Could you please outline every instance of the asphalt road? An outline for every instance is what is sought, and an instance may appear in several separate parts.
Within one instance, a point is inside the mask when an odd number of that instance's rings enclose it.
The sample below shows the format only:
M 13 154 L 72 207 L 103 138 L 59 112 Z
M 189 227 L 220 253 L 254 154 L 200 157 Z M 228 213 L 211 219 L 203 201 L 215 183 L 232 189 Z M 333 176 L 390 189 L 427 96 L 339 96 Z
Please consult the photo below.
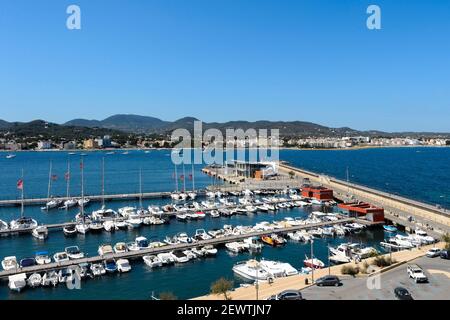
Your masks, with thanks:
M 406 288 L 415 300 L 450 300 L 450 260 L 423 257 L 410 262 L 418 264 L 424 271 L 429 280 L 429 283 L 420 283 L 416 284 L 414 280 L 409 278 L 407 272 L 407 263 L 396 268 L 381 274 L 378 282 L 372 277 L 353 278 L 349 277 L 341 278 L 343 285 L 339 287 L 322 287 L 314 286 L 303 289 L 302 292 L 303 297 L 308 300 L 391 300 L 396 299 L 394 295 L 394 289 L 399 286 Z M 371 279 L 369 286 L 367 279 Z

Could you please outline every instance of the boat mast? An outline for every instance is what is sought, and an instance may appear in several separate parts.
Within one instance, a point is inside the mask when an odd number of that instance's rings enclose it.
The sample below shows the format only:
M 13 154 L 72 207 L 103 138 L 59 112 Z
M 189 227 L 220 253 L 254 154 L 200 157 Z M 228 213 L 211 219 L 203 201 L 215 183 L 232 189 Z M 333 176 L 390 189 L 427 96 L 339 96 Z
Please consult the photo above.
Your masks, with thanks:
M 187 191 L 186 190 L 186 185 L 185 180 L 186 182 L 185 175 L 185 166 L 183 161 L 183 192 Z
M 175 181 L 176 191 L 178 194 L 178 183 L 177 170 L 177 166 L 175 163 Z
M 70 158 L 68 158 L 67 165 L 67 169 L 66 188 L 66 194 L 67 200 L 69 200 L 70 194 L 70 177 L 71 179 L 70 172 Z M 66 209 L 68 209 L 67 206 Z
M 21 197 L 21 218 L 23 217 L 24 211 L 24 170 L 22 167 L 22 180 Z
M 143 208 L 142 203 L 142 167 L 140 167 L 139 174 L 139 204 L 141 209 Z
M 192 191 L 195 192 L 195 184 L 194 169 L 194 165 L 192 162 L 192 169 L 191 167 L 192 177 Z
M 50 197 L 51 189 L 52 167 L 52 160 L 50 160 L 49 176 L 48 183 L 48 198 L 47 196 L 48 200 Z
M 83 221 L 83 225 L 85 221 L 84 210 L 84 164 L 83 157 L 81 157 L 80 170 L 81 168 L 81 212 Z
M 106 206 L 105 205 L 105 158 L 103 155 L 102 162 L 102 207 Z

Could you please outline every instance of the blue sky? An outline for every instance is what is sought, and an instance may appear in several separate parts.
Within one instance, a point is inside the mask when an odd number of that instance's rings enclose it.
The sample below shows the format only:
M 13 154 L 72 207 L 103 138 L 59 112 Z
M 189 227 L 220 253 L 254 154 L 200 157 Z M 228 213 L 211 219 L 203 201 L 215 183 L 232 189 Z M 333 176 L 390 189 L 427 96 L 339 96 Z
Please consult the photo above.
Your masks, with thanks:
M 347 126 L 357 129 L 376 129 L 392 131 L 450 131 L 450 4 L 448 0 L 434 1 L 400 0 L 383 1 L 329 0 L 127 0 L 42 0 L 38 1 L 0 0 L 0 119 L 11 121 L 27 121 L 38 118 L 60 123 L 75 118 L 101 119 L 117 113 L 130 113 L 153 116 L 169 120 L 191 115 L 206 121 L 249 120 L 305 120 L 334 127 Z M 382 12 L 382 30 L 371 31 L 366 28 L 366 7 L 371 4 L 380 5 Z M 80 5 L 82 15 L 82 30 L 71 31 L 66 28 L 66 7 L 71 4 Z

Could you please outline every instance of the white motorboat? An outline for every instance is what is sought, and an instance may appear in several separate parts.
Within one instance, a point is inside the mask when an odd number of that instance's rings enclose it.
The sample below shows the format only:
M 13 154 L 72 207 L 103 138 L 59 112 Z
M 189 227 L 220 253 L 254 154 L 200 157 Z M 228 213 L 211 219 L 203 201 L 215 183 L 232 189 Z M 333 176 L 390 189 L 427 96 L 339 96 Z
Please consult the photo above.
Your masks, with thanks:
M 172 256 L 175 262 L 180 263 L 185 263 L 189 261 L 189 259 L 186 254 L 185 254 L 181 251 L 176 250 L 178 251 L 173 251 L 171 252 Z
M 77 229 L 75 224 L 70 224 L 72 225 L 67 225 L 63 227 L 63 231 L 66 236 L 73 236 L 77 234 Z
M 210 216 L 213 218 L 217 218 L 220 217 L 220 214 L 218 210 L 211 210 L 210 212 Z
M 259 262 L 255 260 L 249 260 L 247 261 L 241 262 L 234 265 L 232 269 L 234 273 L 246 279 L 251 280 L 257 280 L 264 281 L 268 279 L 268 278 L 273 276 L 263 268 L 261 266 Z
M 129 215 L 127 222 L 132 228 L 137 228 L 141 226 L 143 222 L 143 220 L 141 216 L 137 214 L 132 214 L 134 215 Z
M 303 261 L 305 266 L 308 267 L 316 269 L 318 269 L 322 268 L 326 265 L 322 261 L 316 258 L 308 258 L 306 255 L 306 259 Z
M 91 264 L 90 268 L 92 272 L 93 276 L 100 276 L 106 274 L 106 271 L 104 267 L 101 263 Z
M 193 192 L 189 192 L 188 195 L 191 200 L 195 200 L 196 196 L 197 198 L 197 193 Z
M 197 229 L 195 233 L 194 239 L 199 240 L 208 240 L 213 238 L 203 229 Z
M 202 249 L 205 253 L 206 256 L 213 256 L 217 254 L 217 249 L 213 247 L 215 246 L 210 245 L 204 246 Z
M 46 287 L 49 286 L 53 286 L 55 287 L 59 282 L 58 275 L 56 271 L 49 271 L 45 273 L 44 273 L 43 277 L 42 275 L 41 285 Z
M 262 250 L 263 246 L 263 244 L 259 242 L 257 237 L 248 237 L 250 238 L 245 238 L 242 243 L 243 248 L 249 251 L 258 251 Z
M 98 249 L 98 253 L 100 256 L 104 256 L 113 254 L 114 252 L 112 246 L 109 244 L 101 244 Z
M 220 238 L 225 236 L 225 231 L 222 229 L 211 229 L 213 230 L 209 230 L 208 233 L 211 237 L 216 238 Z
M 73 279 L 73 274 L 70 269 L 65 268 L 58 271 L 58 279 L 59 283 L 70 283 Z
M 206 250 L 205 252 L 202 248 L 198 247 L 195 247 L 190 250 L 198 257 L 202 257 L 206 255 Z
M 69 257 L 66 252 L 58 252 L 53 255 L 53 257 L 54 261 L 58 263 L 66 261 L 69 261 Z
M 77 205 L 78 204 L 78 200 L 71 198 L 73 199 L 69 199 L 65 201 L 64 200 L 63 207 L 62 205 L 61 209 L 69 209 Z
M 118 259 L 116 262 L 117 266 L 117 270 L 121 273 L 125 273 L 131 271 L 131 266 L 128 260 L 126 259 Z
M 129 228 L 129 224 L 125 221 L 115 221 L 115 227 L 120 230 L 124 230 Z
M 128 247 L 129 251 L 138 251 L 140 250 L 149 248 L 149 244 L 148 239 L 142 236 L 138 236 L 133 243 L 128 244 Z
M 48 236 L 48 230 L 46 226 L 39 226 L 35 228 L 34 228 L 32 232 L 33 237 L 38 238 L 36 239 L 42 240 L 46 239 Z
M 158 255 L 157 253 L 157 258 L 161 260 L 164 265 L 169 265 L 174 263 L 175 261 L 171 253 L 159 253 Z
M 320 228 L 322 229 L 322 235 L 324 236 L 328 236 L 333 237 L 335 235 L 335 231 L 334 227 L 330 226 L 328 227 L 324 227 Z
M 90 204 L 90 200 L 89 198 L 85 198 L 83 199 L 79 199 L 78 201 L 78 205 L 81 207 L 85 207 L 89 205 Z
M 42 279 L 41 275 L 38 273 L 34 273 L 30 275 L 27 280 L 27 283 L 29 287 L 33 288 L 37 287 L 41 285 Z
M 10 229 L 16 231 L 14 230 L 20 231 L 20 230 L 36 228 L 38 225 L 37 221 L 29 217 L 21 217 L 21 218 L 14 220 L 10 222 Z
M 143 260 L 148 267 L 154 268 L 161 267 L 163 264 L 163 262 L 158 256 L 154 255 L 145 255 L 144 257 L 143 255 Z
M 172 193 L 171 195 L 171 199 L 176 201 L 180 200 L 180 194 L 178 193 Z
M 41 210 L 49 211 L 48 210 L 56 208 L 60 206 L 61 202 L 61 200 L 57 199 L 52 199 L 46 203 L 44 207 L 41 207 Z
M 99 220 L 94 220 L 89 224 L 89 228 L 90 232 L 95 233 L 102 231 L 104 229 L 103 226 L 103 222 Z
M 284 277 L 296 275 L 298 274 L 298 270 L 297 270 L 288 263 L 278 261 L 262 260 L 260 262 L 260 266 L 270 274 L 274 276 L 275 277 Z
M 16 157 L 16 155 L 14 154 L 8 154 L 7 156 L 6 154 L 6 159 L 12 159 Z
M 193 260 L 198 258 L 198 257 L 191 249 L 188 249 L 181 251 L 187 256 L 189 260 Z
M 128 252 L 128 248 L 125 242 L 119 242 L 115 244 L 113 249 L 114 251 L 114 253 L 123 253 Z
M 226 249 L 233 253 L 238 253 L 244 250 L 242 243 L 238 242 L 230 242 L 225 244 Z
M 41 251 L 35 253 L 35 258 L 36 262 L 38 265 L 42 265 L 51 263 L 51 259 L 47 251 Z
M 90 225 L 86 223 L 82 222 L 84 223 L 80 223 L 76 224 L 76 229 L 78 233 L 82 234 L 86 234 L 90 229 Z
M 109 232 L 113 232 L 117 229 L 119 229 L 116 226 L 115 222 L 111 220 L 109 220 L 104 222 L 103 223 L 103 227 L 105 231 Z
M 195 240 L 187 235 L 188 234 L 183 232 L 178 234 L 177 234 L 176 238 L 178 243 L 191 243 L 195 241 Z
M 12 275 L 8 277 L 9 283 L 8 281 L 8 286 L 12 291 L 19 292 L 24 288 L 26 287 L 27 283 L 26 281 L 27 277 L 25 273 L 22 273 L 18 274 Z
M 66 253 L 70 260 L 71 259 L 80 259 L 85 257 L 83 256 L 85 256 L 83 252 L 81 252 L 78 246 L 68 246 L 70 247 L 66 247 L 65 250 Z
M 135 215 L 136 213 L 136 208 L 134 207 L 127 206 L 118 209 L 118 213 L 124 218 L 128 218 L 131 215 Z
M 1 263 L 2 265 L 3 270 L 5 270 L 5 271 L 17 269 L 19 266 L 16 256 L 8 256 L 3 259 Z

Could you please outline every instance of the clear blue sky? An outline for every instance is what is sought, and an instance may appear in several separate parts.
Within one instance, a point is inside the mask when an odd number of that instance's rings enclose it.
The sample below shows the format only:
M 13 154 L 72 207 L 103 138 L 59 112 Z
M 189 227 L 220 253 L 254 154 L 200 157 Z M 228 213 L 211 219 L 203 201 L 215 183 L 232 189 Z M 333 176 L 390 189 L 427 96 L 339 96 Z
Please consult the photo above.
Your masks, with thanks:
M 60 123 L 75 118 L 101 119 L 117 113 L 131 113 L 173 120 L 185 116 L 193 116 L 206 121 L 247 120 L 306 120 L 334 127 L 347 126 L 357 129 L 376 129 L 394 131 L 450 131 L 450 0 L 422 1 L 411 0 L 371 1 L 341 0 L 141 0 L 38 0 L 0 0 L 0 119 L 11 121 L 26 121 L 38 118 Z M 382 31 L 371 31 L 366 28 L 366 9 L 369 4 L 378 4 L 382 10 Z M 66 30 L 66 9 L 69 4 L 80 5 L 82 13 L 82 29 L 77 31 Z

